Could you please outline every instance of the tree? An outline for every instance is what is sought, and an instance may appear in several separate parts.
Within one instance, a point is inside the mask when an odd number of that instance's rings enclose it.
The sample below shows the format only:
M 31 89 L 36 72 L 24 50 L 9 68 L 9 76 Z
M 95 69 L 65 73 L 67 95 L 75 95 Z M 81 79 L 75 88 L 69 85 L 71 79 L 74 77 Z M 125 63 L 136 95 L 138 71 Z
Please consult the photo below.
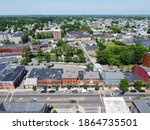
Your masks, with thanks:
M 85 84 L 84 83 L 83 88 L 87 90 L 88 86 Z
M 38 89 L 36 88 L 38 87 L 34 86 L 32 87 L 33 91 L 36 91 Z
M 29 35 L 27 31 L 25 32 L 24 33 L 24 34 L 22 38 L 22 40 L 25 44 L 26 43 L 29 41 Z
M 20 63 L 22 64 L 20 65 L 26 65 L 28 62 L 26 58 L 23 58 Z
M 52 110 L 52 113 L 58 113 L 57 110 L 53 109 L 55 110 Z
M 70 90 L 71 90 L 71 85 L 67 85 L 67 89 Z
M 100 88 L 99 84 L 97 83 L 96 82 L 95 86 L 94 86 L 96 91 L 98 91 Z
M 120 82 L 120 89 L 123 91 L 127 91 L 129 87 L 129 83 L 127 79 L 122 79 Z
M 136 83 L 134 84 L 136 89 L 138 90 L 142 90 L 140 89 L 144 86 L 143 85 L 142 81 L 138 81 L 140 80 L 134 82 Z
M 25 57 L 28 63 L 29 62 L 31 61 L 31 52 L 29 47 L 27 46 L 26 45 L 23 49 L 23 57 Z
M 150 82 L 147 82 L 145 85 L 146 88 L 149 89 L 150 89 Z
M 93 64 L 91 63 L 92 64 L 87 64 L 86 66 L 88 71 L 92 71 L 93 69 Z

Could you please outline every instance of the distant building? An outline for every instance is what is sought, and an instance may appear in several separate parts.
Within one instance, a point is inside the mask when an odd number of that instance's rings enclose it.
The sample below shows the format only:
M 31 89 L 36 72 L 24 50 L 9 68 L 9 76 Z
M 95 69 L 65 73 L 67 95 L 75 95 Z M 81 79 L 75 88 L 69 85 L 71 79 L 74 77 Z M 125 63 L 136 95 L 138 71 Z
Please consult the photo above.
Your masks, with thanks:
M 7 33 L 1 32 L 0 35 L 0 41 L 10 40 L 12 42 L 19 43 L 21 40 L 22 42 L 23 32 Z
M 141 100 L 135 100 L 132 102 L 131 111 L 133 113 L 150 113 L 150 99 L 143 99 Z
M 16 45 L 18 44 L 0 44 L 0 53 L 5 54 L 22 54 L 23 50 L 23 48 L 27 45 L 22 44 Z
M 138 76 L 145 82 L 150 82 L 150 68 L 146 67 L 141 65 L 142 66 L 135 66 L 134 71 L 134 73 Z
M 48 111 L 48 109 L 47 104 L 43 103 L 35 102 L 0 102 L 0 113 L 47 113 Z
M 19 66 L 17 67 L 12 71 L 9 73 L 1 80 L 3 90 L 4 89 L 14 89 L 19 86 L 27 72 L 27 69 L 26 71 L 25 66 Z
M 150 67 L 150 51 L 149 53 L 145 53 L 142 63 L 143 66 Z
M 55 29 L 53 29 L 53 34 L 54 40 L 61 40 L 62 36 L 62 30 L 57 28 Z
M 130 111 L 123 97 L 103 97 L 104 107 L 105 113 L 130 113 Z

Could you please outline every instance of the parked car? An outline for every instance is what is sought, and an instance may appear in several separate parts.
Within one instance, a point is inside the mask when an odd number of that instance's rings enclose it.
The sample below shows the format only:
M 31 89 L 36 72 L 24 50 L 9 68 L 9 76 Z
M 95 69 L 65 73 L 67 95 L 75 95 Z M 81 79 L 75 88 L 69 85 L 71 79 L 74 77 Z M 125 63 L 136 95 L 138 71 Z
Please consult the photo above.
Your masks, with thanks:
M 73 103 L 77 103 L 77 101 L 75 100 L 71 100 L 68 102 Z
M 72 93 L 78 93 L 78 90 L 72 90 Z
M 47 91 L 43 90 L 42 89 L 41 93 L 47 93 Z
M 50 90 L 49 93 L 55 93 L 57 91 L 55 90 Z
M 138 91 L 134 89 L 129 91 L 132 93 L 134 93 Z
M 144 92 L 146 91 L 144 90 L 138 90 L 138 91 L 143 93 Z

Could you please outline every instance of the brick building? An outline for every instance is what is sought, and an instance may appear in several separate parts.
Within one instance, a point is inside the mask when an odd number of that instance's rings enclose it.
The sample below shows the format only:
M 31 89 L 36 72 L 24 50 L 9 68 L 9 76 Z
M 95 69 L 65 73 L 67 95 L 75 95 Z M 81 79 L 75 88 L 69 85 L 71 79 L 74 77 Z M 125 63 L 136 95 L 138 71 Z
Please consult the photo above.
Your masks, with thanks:
M 150 67 L 150 52 L 146 53 L 145 53 L 143 58 L 142 65 L 148 67 Z
M 2 88 L 5 89 L 14 89 L 19 86 L 27 72 L 27 69 L 26 71 L 25 66 L 19 66 L 17 67 L 9 73 L 1 80 Z
M 134 69 L 134 73 L 140 77 L 144 82 L 150 82 L 150 68 L 143 66 L 136 66 Z
M 44 69 L 33 68 L 28 78 L 37 78 L 37 86 L 40 87 L 46 86 L 49 87 L 49 88 L 54 86 L 57 85 L 61 87 L 62 83 L 61 77 L 62 78 L 63 69 L 59 69 L 58 67 L 58 69 L 50 68 L 42 68 Z M 25 87 L 26 89 L 26 86 Z
M 26 45 L 21 44 L 17 45 L 18 44 L 4 44 L 6 45 L 2 44 L 0 46 L 0 53 L 5 54 L 5 53 L 10 54 L 22 54 L 23 50 L 23 49 Z

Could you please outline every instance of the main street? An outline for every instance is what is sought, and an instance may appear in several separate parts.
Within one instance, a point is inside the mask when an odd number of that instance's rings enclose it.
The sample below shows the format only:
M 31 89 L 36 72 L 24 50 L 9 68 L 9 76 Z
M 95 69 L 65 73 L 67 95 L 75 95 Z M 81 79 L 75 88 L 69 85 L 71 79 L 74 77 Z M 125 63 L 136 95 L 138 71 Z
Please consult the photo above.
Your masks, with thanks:
M 43 94 L 39 92 L 14 92 L 11 96 L 13 97 L 9 97 L 9 102 L 11 98 L 11 102 L 34 102 L 32 101 L 40 102 L 44 102 L 50 104 L 50 105 L 55 107 L 61 112 L 75 112 L 77 108 L 76 108 L 78 104 L 81 108 L 82 106 L 83 111 L 87 113 L 90 112 L 91 114 L 91 112 L 95 113 L 98 112 L 98 109 L 100 106 L 101 105 L 100 96 L 98 92 L 90 93 L 76 93 L 78 94 L 70 93 L 49 93 Z M 122 97 L 125 99 L 126 103 L 130 104 L 133 101 L 131 100 L 142 98 L 148 98 L 150 97 L 150 93 L 129 93 L 124 94 L 126 95 L 119 96 Z M 0 101 L 7 101 L 8 94 L 4 93 L 0 93 Z M 104 96 L 109 97 L 110 97 L 109 93 Z M 73 100 L 76 102 L 71 102 Z M 118 95 L 117 97 L 119 97 Z

